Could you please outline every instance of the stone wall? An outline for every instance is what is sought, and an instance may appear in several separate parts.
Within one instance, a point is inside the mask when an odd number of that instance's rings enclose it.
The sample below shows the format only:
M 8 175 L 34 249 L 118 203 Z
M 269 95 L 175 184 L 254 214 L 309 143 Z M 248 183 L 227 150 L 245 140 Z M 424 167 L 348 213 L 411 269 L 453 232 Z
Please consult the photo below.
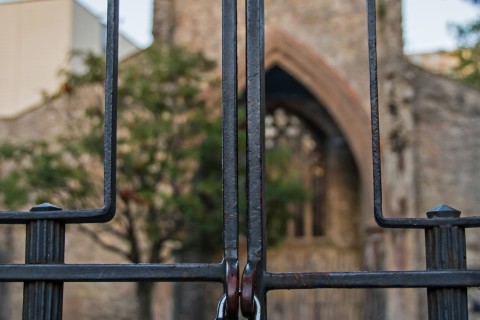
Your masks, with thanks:
M 465 215 L 478 214 L 480 183 L 480 93 L 458 83 L 426 72 L 406 62 L 402 55 L 401 13 L 400 0 L 381 0 L 379 4 L 380 95 L 384 194 L 386 216 L 423 216 L 427 210 L 443 202 L 463 211 Z M 320 61 L 326 65 L 319 69 L 313 64 L 311 70 L 329 71 L 314 75 L 298 63 L 290 70 L 305 71 L 299 80 L 310 89 L 339 83 L 343 89 L 327 91 L 332 97 L 330 110 L 337 110 L 347 103 L 358 109 L 360 125 L 351 121 L 350 130 L 356 126 L 362 127 L 350 132 L 358 149 L 364 151 L 355 153 L 362 181 L 363 199 L 370 199 L 370 191 L 365 185 L 367 175 L 363 169 L 370 160 L 363 132 L 368 132 L 368 117 L 369 103 L 365 5 L 363 0 L 336 1 L 332 0 L 266 0 L 266 19 L 267 47 L 272 47 L 272 65 L 284 61 L 299 48 L 308 48 L 308 53 L 299 52 L 296 57 L 320 57 L 304 59 L 311 64 Z M 324 271 L 370 269 L 408 270 L 424 268 L 423 231 L 380 230 L 372 224 L 369 202 L 363 200 L 358 211 L 369 215 L 369 220 L 356 220 L 354 225 L 348 224 L 352 217 L 330 217 L 338 223 L 327 232 L 336 241 L 342 241 L 341 232 L 360 232 L 352 238 L 356 246 L 341 246 L 316 239 L 307 243 L 288 243 L 269 252 L 269 268 L 274 271 Z M 425 290 L 380 290 L 367 292 L 367 302 L 373 300 L 378 304 L 364 303 L 364 291 L 332 290 L 315 291 L 281 292 L 269 294 L 269 312 L 272 319 L 315 318 L 315 314 L 321 314 L 323 319 L 425 319 Z M 170 33 L 176 43 L 200 50 L 221 65 L 221 7 L 208 0 L 156 0 L 157 7 L 175 11 L 173 25 L 156 22 L 158 37 L 167 37 Z M 0 138 L 18 142 L 40 137 L 52 137 L 69 129 L 69 123 L 82 118 L 84 109 L 102 98 L 102 88 L 90 87 L 78 91 L 75 95 L 59 97 L 13 120 L 0 121 Z M 65 286 L 65 319 L 131 319 L 135 317 L 133 286 L 129 284 L 76 284 Z M 98 263 L 126 262 L 101 249 L 71 227 L 67 235 L 67 262 Z M 172 286 L 162 285 L 157 293 L 156 319 L 170 320 Z M 467 230 L 470 268 L 480 268 L 479 231 Z M 239 1 L 239 53 L 241 62 L 245 52 L 244 6 Z M 23 229 L 18 227 L 12 242 L 18 247 L 16 261 L 23 262 Z M 18 318 L 21 304 L 21 285 L 13 286 L 12 302 L 16 310 L 11 318 Z M 299 43 L 282 52 L 285 43 L 269 45 L 269 41 L 281 42 L 293 38 Z M 348 116 L 357 115 L 346 108 L 340 110 Z M 473 289 L 470 296 L 477 299 Z M 279 41 L 280 34 L 288 35 Z
M 436 76 L 420 69 L 412 67 L 415 73 L 412 83 L 417 89 L 413 104 L 413 114 L 416 124 L 416 161 L 418 165 L 416 172 L 416 182 L 418 194 L 418 213 L 423 216 L 427 210 L 442 203 L 449 205 L 462 211 L 462 216 L 468 216 L 479 215 L 480 199 L 480 92 L 457 82 L 441 77 Z M 467 267 L 473 269 L 480 269 L 480 229 L 467 229 Z M 471 288 L 469 294 L 471 303 L 480 301 L 480 295 L 477 289 Z M 470 315 L 474 319 L 479 317 L 478 313 Z
M 268 292 L 268 313 L 269 319 L 279 319 L 286 320 L 291 319 L 314 320 L 318 319 L 327 320 L 335 320 L 340 319 L 351 320 L 362 319 L 362 313 L 365 295 L 363 290 L 354 290 L 323 289 L 319 290 L 284 290 Z M 297 241 L 287 240 L 280 246 L 269 251 L 268 264 L 269 271 L 275 272 L 352 271 L 359 270 L 361 263 L 361 257 L 358 248 L 338 247 L 328 239 L 317 239 L 317 241 Z
M 426 211 L 443 203 L 462 210 L 463 215 L 477 215 L 480 202 L 478 195 L 480 188 L 480 129 L 480 92 L 455 81 L 428 72 L 407 62 L 402 56 L 397 59 L 382 60 L 380 66 L 381 81 L 380 94 L 384 203 L 385 216 L 394 217 L 426 217 Z M 420 230 L 389 230 L 386 234 L 386 268 L 393 270 L 425 269 L 424 239 L 424 232 Z M 407 312 L 418 319 L 426 317 L 425 290 L 395 290 L 388 291 L 387 313 L 390 319 L 396 319 L 398 314 Z M 480 232 L 470 228 L 467 232 L 469 268 L 478 268 L 480 260 L 478 243 Z M 470 289 L 469 294 L 478 301 L 478 294 Z
M 99 103 L 102 104 L 104 94 L 102 88 L 98 86 L 81 88 L 71 95 L 62 95 L 12 120 L 0 120 L 0 139 L 18 143 L 25 141 L 39 139 L 50 139 L 76 128 L 73 124 L 83 120 L 86 108 Z M 65 285 L 64 300 L 64 319 L 136 319 L 136 303 L 133 283 L 74 283 Z M 71 225 L 67 227 L 65 263 L 127 263 L 127 261 L 101 247 L 75 226 Z M 12 254 L 8 257 L 11 262 L 24 263 L 25 227 L 21 226 L 14 226 L 9 239 L 3 239 L 8 233 L 2 232 L 2 249 Z M 0 319 L 21 319 L 23 289 L 21 284 L 9 285 L 10 291 L 10 302 L 8 307 L 2 308 Z M 155 307 L 156 319 L 170 320 L 170 313 L 164 310 L 172 310 L 171 300 L 167 297 L 171 296 L 171 285 L 167 284 L 158 285 L 156 296 L 157 303 Z M 11 230 L 12 227 L 2 226 L 2 230 Z M 100 208 L 103 199 L 98 199 Z M 29 211 L 29 207 L 18 208 Z M 7 249 L 6 244 L 10 244 Z
M 269 39 L 268 34 L 278 30 L 294 37 L 301 43 L 317 51 L 330 67 L 337 71 L 341 78 L 345 79 L 367 106 L 368 102 L 368 76 L 366 30 L 365 1 L 357 0 L 340 1 L 330 0 L 266 0 L 265 5 L 265 11 L 266 41 L 268 46 Z M 176 43 L 205 52 L 207 56 L 220 64 L 221 60 L 221 11 L 219 5 L 208 0 L 177 0 L 175 10 L 177 22 L 175 28 L 174 38 Z M 245 14 L 244 1 L 239 1 L 238 8 L 239 19 L 238 36 L 239 60 L 243 59 L 245 51 Z
M 480 204 L 480 147 L 480 92 L 476 90 L 449 79 L 437 76 L 412 66 L 415 76 L 411 79 L 413 86 L 417 88 L 415 98 L 413 102 L 413 114 L 416 124 L 415 128 L 416 160 L 418 164 L 417 177 L 419 208 L 420 214 L 443 202 L 462 211 L 463 215 L 477 215 Z

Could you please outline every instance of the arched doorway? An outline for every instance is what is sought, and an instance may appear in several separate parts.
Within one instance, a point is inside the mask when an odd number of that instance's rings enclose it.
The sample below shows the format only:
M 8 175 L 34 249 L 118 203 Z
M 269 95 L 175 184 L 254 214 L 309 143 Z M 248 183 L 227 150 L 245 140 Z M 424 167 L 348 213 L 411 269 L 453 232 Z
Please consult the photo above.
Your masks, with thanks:
M 299 173 L 305 187 L 309 192 L 309 200 L 304 204 L 296 208 L 292 208 L 292 215 L 287 222 L 287 232 L 285 241 L 277 247 L 270 248 L 268 254 L 268 269 L 274 271 L 337 271 L 358 270 L 361 264 L 362 250 L 360 244 L 360 235 L 358 210 L 361 199 L 361 181 L 358 169 L 349 146 L 340 129 L 322 104 L 298 81 L 294 77 L 279 66 L 273 66 L 266 74 L 266 110 L 265 129 L 267 156 L 269 151 L 275 148 L 287 148 L 290 154 L 291 168 Z M 269 316 L 275 319 L 292 319 L 301 314 L 301 319 L 357 319 L 362 307 L 362 296 L 360 291 L 314 290 L 315 291 L 277 292 L 269 294 Z M 350 308 L 341 308 L 345 301 L 349 301 Z
M 375 224 L 371 210 L 372 204 L 371 138 L 368 106 L 363 105 L 347 82 L 343 79 L 311 48 L 301 43 L 295 38 L 282 31 L 270 30 L 266 35 L 265 59 L 266 77 L 266 144 L 278 144 L 289 145 L 295 157 L 292 167 L 301 169 L 306 187 L 313 191 L 311 199 L 303 208 L 297 209 L 292 219 L 288 222 L 286 239 L 279 247 L 268 248 L 267 271 L 313 271 L 320 272 L 362 270 L 365 265 L 364 257 L 370 245 L 368 230 Z M 361 319 L 366 306 L 363 290 L 307 290 L 303 291 L 275 291 L 268 294 L 269 317 L 276 319 Z M 245 88 L 245 66 L 239 65 L 239 87 Z M 269 131 L 280 133 L 279 141 L 269 141 Z M 289 132 L 304 132 L 296 137 L 287 137 Z M 311 146 L 301 151 L 303 138 Z M 375 256 L 369 264 L 377 264 Z M 349 302 L 349 308 L 344 307 L 345 301 Z
M 350 149 L 359 171 L 361 183 L 361 206 L 356 213 L 362 216 L 363 226 L 376 226 L 371 210 L 373 203 L 371 145 L 371 140 L 369 107 L 364 105 L 356 95 L 354 90 L 350 88 L 348 82 L 343 79 L 311 48 L 300 42 L 294 37 L 283 31 L 276 29 L 270 29 L 266 34 L 265 57 L 265 67 L 268 72 L 276 67 L 280 68 L 290 76 L 320 104 L 336 125 Z M 240 88 L 245 88 L 246 79 L 245 66 L 240 59 L 238 79 Z M 316 121 L 322 121 L 322 117 L 316 117 Z M 307 120 L 311 115 L 305 114 Z

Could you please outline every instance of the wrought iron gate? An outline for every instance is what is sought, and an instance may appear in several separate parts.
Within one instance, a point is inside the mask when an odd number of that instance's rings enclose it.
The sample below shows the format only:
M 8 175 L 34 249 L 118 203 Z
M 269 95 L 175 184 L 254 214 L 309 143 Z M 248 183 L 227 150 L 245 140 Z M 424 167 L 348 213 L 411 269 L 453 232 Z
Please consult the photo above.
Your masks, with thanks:
M 385 218 L 382 212 L 382 206 L 376 48 L 376 0 L 367 0 L 368 13 L 369 51 L 373 149 L 374 195 L 374 213 L 377 223 L 383 228 L 410 228 L 425 229 L 427 270 L 391 272 L 275 273 L 266 271 L 266 235 L 264 207 L 264 99 L 264 0 L 246 0 L 247 54 L 247 159 L 248 192 L 247 264 L 241 277 L 239 268 L 238 211 L 237 56 L 237 0 L 223 0 L 223 179 L 224 227 L 223 236 L 224 260 L 215 264 L 177 264 L 119 265 L 63 264 L 65 223 L 107 223 L 115 214 L 116 174 L 116 118 L 118 23 L 119 0 L 108 0 L 106 103 L 104 137 L 104 207 L 96 210 L 66 210 L 47 204 L 34 207 L 30 212 L 0 212 L 0 222 L 7 224 L 26 224 L 26 264 L 18 265 L 0 265 L 0 282 L 24 282 L 23 319 L 62 319 L 63 282 L 138 282 L 145 281 L 168 282 L 182 281 L 223 283 L 225 295 L 219 306 L 219 319 L 236 319 L 239 311 L 248 319 L 266 319 L 266 294 L 269 290 L 328 288 L 428 288 L 429 319 L 467 319 L 467 287 L 480 286 L 480 270 L 466 270 L 465 228 L 480 227 L 480 217 L 460 218 L 460 212 L 446 206 L 441 206 L 429 212 L 427 218 Z

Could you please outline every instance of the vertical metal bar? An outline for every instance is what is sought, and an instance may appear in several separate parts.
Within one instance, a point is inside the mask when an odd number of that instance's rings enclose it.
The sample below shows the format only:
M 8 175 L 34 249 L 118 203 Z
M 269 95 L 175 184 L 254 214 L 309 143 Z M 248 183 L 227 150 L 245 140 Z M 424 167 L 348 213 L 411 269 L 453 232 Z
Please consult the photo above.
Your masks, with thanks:
M 227 296 L 226 301 L 226 315 L 230 317 L 238 316 L 239 304 L 238 298 L 239 282 L 238 243 L 239 224 L 238 211 L 238 109 L 237 101 L 238 83 L 237 76 L 238 72 L 237 61 L 237 0 L 223 0 L 222 35 L 222 99 L 223 121 L 223 201 L 224 229 L 223 234 L 226 275 L 225 292 Z
M 465 228 L 456 226 L 441 226 L 426 229 L 426 249 L 427 269 L 433 270 L 450 269 L 458 269 L 463 270 L 467 268 L 466 261 Z M 428 312 L 430 320 L 468 320 L 467 288 L 428 288 Z M 429 217 L 433 219 L 456 218 L 460 217 L 460 212 L 447 206 L 442 205 L 428 212 Z
M 26 253 L 25 263 L 30 264 L 50 264 L 55 263 L 62 264 L 64 260 L 65 228 L 65 224 L 61 222 L 42 220 L 29 222 L 26 226 Z M 63 282 L 41 281 L 25 282 L 24 287 L 23 316 L 23 320 L 58 320 L 62 319 L 63 300 Z M 62 209 L 49 204 L 46 204 L 34 207 L 30 211 L 58 211 Z
M 108 210 L 107 220 L 113 218 L 115 211 L 116 183 L 116 150 L 117 108 L 118 69 L 118 47 L 119 13 L 119 0 L 108 0 L 107 23 L 106 62 L 105 97 L 105 112 L 104 135 L 104 210 Z
M 372 143 L 373 176 L 374 198 L 374 213 L 377 223 L 382 226 L 383 219 L 382 208 L 382 194 L 381 167 L 380 144 L 379 112 L 378 103 L 378 78 L 377 55 L 376 13 L 376 0 L 367 0 L 368 37 L 369 64 L 370 80 L 371 117 Z
M 266 243 L 264 189 L 265 162 L 264 131 L 265 97 L 264 43 L 264 0 L 246 0 L 246 69 L 247 81 L 246 86 L 247 108 L 247 224 L 248 231 L 247 236 L 248 261 L 245 268 L 242 285 L 242 312 L 245 316 L 252 317 L 255 311 L 254 298 L 255 294 L 259 300 L 262 312 L 261 319 L 266 319 L 266 310 L 265 306 L 266 298 L 263 282 L 263 275 L 266 269 Z

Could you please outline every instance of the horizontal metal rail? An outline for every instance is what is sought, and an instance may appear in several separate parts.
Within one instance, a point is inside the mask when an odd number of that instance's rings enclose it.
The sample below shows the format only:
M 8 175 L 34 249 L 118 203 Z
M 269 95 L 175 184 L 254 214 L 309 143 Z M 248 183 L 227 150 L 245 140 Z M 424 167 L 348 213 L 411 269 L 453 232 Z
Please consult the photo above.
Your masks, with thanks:
M 52 211 L 21 212 L 0 212 L 0 223 L 5 224 L 26 224 L 31 221 L 40 220 L 53 220 L 65 223 L 99 223 L 106 222 L 112 218 L 114 214 L 114 204 L 108 203 L 103 209 L 81 210 L 65 210 L 52 212 Z
M 225 268 L 224 264 L 108 264 L 104 265 L 100 264 L 68 264 L 60 265 L 48 264 L 36 265 L 10 264 L 8 265 L 0 265 L 0 282 L 48 281 L 77 282 L 140 282 L 144 281 L 165 282 L 221 282 L 225 281 Z
M 144 281 L 165 282 L 223 282 L 225 278 L 223 264 L 129 264 L 122 265 L 115 264 L 74 264 L 56 265 L 52 264 L 36 265 L 11 264 L 7 265 L 0 265 L 0 282 L 49 281 L 78 282 L 140 282 Z M 276 290 L 335 288 L 449 288 L 480 287 L 480 270 L 456 270 L 445 269 L 443 270 L 401 271 L 351 272 L 342 272 L 276 273 L 266 272 L 263 276 L 265 291 Z
M 442 288 L 475 287 L 479 286 L 480 282 L 480 270 L 471 270 L 467 271 L 451 270 L 433 271 L 388 271 L 366 272 L 342 272 L 320 273 L 266 273 L 264 276 L 265 286 L 266 290 L 293 289 L 337 288 Z

